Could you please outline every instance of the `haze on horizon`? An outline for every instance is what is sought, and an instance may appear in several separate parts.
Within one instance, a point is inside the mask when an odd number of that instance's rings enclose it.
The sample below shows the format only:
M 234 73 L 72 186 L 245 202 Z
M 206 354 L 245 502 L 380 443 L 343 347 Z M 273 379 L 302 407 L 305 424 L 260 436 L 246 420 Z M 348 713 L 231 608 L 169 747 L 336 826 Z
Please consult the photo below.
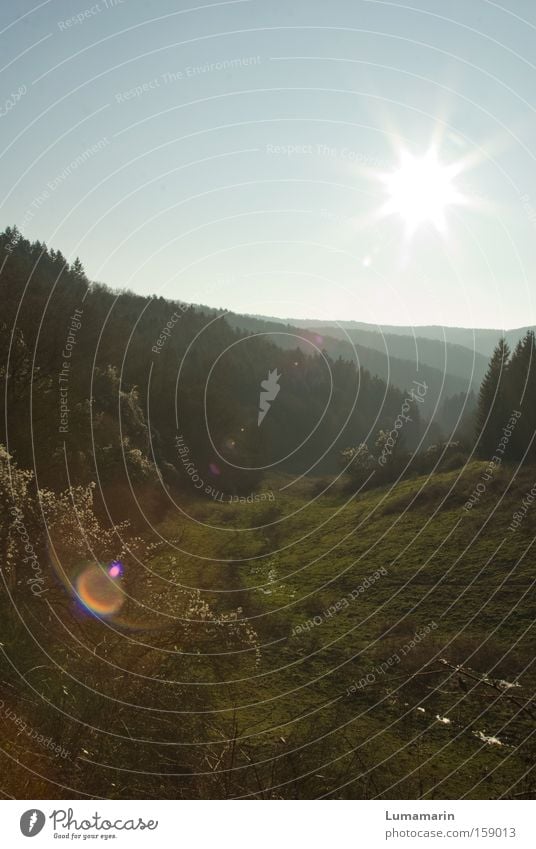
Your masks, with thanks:
M 402 330 L 417 330 L 424 328 L 442 330 L 468 330 L 466 331 L 478 330 L 489 331 L 495 333 L 514 331 L 522 331 L 533 325 L 529 325 L 506 327 L 492 327 L 486 326 L 481 327 L 476 325 L 469 326 L 461 324 L 455 325 L 426 323 L 415 325 L 408 325 L 382 322 L 376 325 L 366 322 L 362 322 L 356 319 L 320 319 L 307 315 L 298 316 L 278 315 L 274 315 L 266 316 L 261 314 L 244 311 L 240 314 L 257 318 L 273 318 L 291 324 L 297 321 L 301 323 L 311 322 L 312 323 L 325 322 L 333 324 L 338 323 L 342 326 L 354 324 L 358 326 L 362 325 L 371 329 L 375 327 L 380 331 L 394 328 L 398 328 Z
M 73 258 L 79 254 L 90 277 L 112 286 L 250 314 L 399 326 L 438 326 L 511 329 L 536 324 L 534 300 L 536 204 L 536 173 L 532 134 L 536 69 L 531 60 L 536 24 L 536 10 L 528 0 L 514 0 L 507 10 L 485 0 L 474 2 L 427 0 L 408 9 L 402 2 L 297 2 L 241 0 L 178 10 L 172 0 L 159 2 L 158 13 L 135 0 L 105 0 L 75 9 L 67 0 L 38 4 L 23 0 L 15 8 L 4 6 L 0 12 L 0 30 L 4 46 L 1 175 L 5 189 L 0 204 L 2 226 L 16 224 L 27 238 L 42 240 Z

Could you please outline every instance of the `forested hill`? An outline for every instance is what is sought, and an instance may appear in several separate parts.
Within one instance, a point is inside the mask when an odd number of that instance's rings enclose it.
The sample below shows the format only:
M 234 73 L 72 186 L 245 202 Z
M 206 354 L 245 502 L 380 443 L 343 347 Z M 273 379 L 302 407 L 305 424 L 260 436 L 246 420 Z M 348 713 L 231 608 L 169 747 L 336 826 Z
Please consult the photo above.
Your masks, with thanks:
M 330 326 L 307 327 L 305 322 L 298 322 L 294 325 L 260 317 L 226 312 L 226 319 L 231 326 L 243 331 L 262 334 L 284 349 L 295 348 L 297 344 L 303 351 L 311 351 L 314 346 L 326 351 L 332 359 L 341 358 L 358 364 L 377 377 L 403 391 L 415 380 L 427 383 L 427 393 L 423 400 L 422 409 L 428 419 L 434 418 L 445 434 L 449 434 L 449 416 L 444 407 L 454 395 L 467 396 L 478 389 L 487 367 L 487 359 L 459 346 L 442 346 L 440 342 L 423 339 L 416 340 L 408 337 L 383 337 L 379 334 L 357 332 Z M 203 310 L 210 314 L 218 311 L 203 306 Z
M 294 346 L 285 351 L 265 337 L 231 327 L 225 315 L 204 314 L 203 310 L 159 297 L 144 297 L 88 281 L 79 259 L 70 265 L 60 252 L 26 240 L 13 228 L 0 235 L 2 312 L 0 342 L 3 380 L 7 382 L 7 414 L 0 437 L 22 468 L 36 468 L 38 485 L 62 489 L 70 482 L 97 481 L 104 486 L 156 480 L 159 474 L 169 486 L 190 486 L 183 453 L 177 451 L 177 437 L 188 447 L 188 458 L 204 481 L 212 476 L 217 486 L 229 492 L 247 492 L 260 481 L 264 469 L 299 472 L 336 470 L 341 449 L 368 439 L 381 428 L 390 430 L 404 403 L 405 394 L 348 362 Z M 280 390 L 260 426 L 258 420 L 261 385 L 275 369 Z M 416 444 L 420 426 L 416 405 L 403 435 L 408 447 Z
M 343 340 L 386 354 L 392 358 L 427 366 L 453 377 L 461 378 L 467 383 L 480 384 L 486 370 L 489 358 L 472 348 L 442 340 L 420 336 L 418 327 L 413 334 L 405 335 L 368 330 L 348 328 L 343 323 L 338 327 L 328 322 L 308 329 L 313 332 Z M 500 335 L 498 332 L 494 340 L 495 344 Z
M 531 331 L 536 332 L 536 326 L 524 326 L 507 330 L 499 328 L 460 327 L 443 325 L 416 325 L 412 326 L 394 325 L 376 325 L 355 321 L 330 321 L 310 319 L 283 319 L 261 316 L 255 316 L 262 319 L 311 329 L 320 333 L 322 327 L 331 333 L 334 329 L 342 329 L 348 332 L 352 338 L 367 346 L 376 347 L 379 340 L 386 339 L 389 347 L 395 356 L 404 356 L 403 351 L 408 339 L 415 344 L 416 339 L 420 346 L 424 341 L 437 343 L 444 350 L 449 350 L 449 360 L 453 365 L 453 372 L 458 373 L 457 366 L 462 364 L 467 352 L 476 354 L 475 361 L 482 363 L 481 356 L 487 361 L 493 353 L 499 338 L 504 338 L 512 348 Z M 377 337 L 376 341 L 371 340 L 370 336 Z M 465 354 L 458 349 L 465 349 Z

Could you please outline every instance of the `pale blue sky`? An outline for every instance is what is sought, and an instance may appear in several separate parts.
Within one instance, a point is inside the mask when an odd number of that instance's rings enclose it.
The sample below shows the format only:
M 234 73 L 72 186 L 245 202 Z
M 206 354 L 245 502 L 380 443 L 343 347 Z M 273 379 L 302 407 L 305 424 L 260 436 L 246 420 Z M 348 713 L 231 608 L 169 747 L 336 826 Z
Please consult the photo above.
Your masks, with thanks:
M 534 299 L 536 228 L 536 6 L 528 0 L 511 0 L 506 7 L 481 0 L 416 0 L 412 3 L 353 0 L 247 0 L 227 3 L 55 0 L 39 4 L 23 0 L 1 6 L 0 197 L 2 226 L 16 222 L 28 238 L 40 238 L 72 258 L 79 253 L 90 276 L 113 286 L 252 313 L 384 323 L 511 327 L 536 323 Z M 408 246 L 400 217 L 377 218 L 386 195 L 376 173 L 395 170 L 402 143 L 415 155 L 424 154 L 434 138 L 444 164 L 466 159 L 470 166 L 457 177 L 457 188 L 478 205 L 449 209 L 445 238 L 428 225 L 419 229 Z

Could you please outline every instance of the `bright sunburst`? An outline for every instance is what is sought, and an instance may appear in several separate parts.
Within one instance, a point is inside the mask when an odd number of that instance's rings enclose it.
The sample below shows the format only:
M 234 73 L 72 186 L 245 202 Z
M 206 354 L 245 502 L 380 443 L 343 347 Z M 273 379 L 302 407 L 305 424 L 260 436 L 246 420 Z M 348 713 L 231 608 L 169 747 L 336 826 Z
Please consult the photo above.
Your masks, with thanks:
M 397 214 L 404 220 L 408 236 L 412 235 L 419 226 L 425 223 L 431 223 L 443 234 L 446 229 L 446 213 L 448 208 L 454 205 L 464 203 L 464 198 L 454 185 L 454 178 L 460 169 L 456 164 L 448 166 L 441 164 L 434 151 L 430 150 L 424 157 L 416 157 L 405 151 L 401 152 L 398 170 L 380 177 L 386 188 L 388 199 L 381 211 L 385 215 Z

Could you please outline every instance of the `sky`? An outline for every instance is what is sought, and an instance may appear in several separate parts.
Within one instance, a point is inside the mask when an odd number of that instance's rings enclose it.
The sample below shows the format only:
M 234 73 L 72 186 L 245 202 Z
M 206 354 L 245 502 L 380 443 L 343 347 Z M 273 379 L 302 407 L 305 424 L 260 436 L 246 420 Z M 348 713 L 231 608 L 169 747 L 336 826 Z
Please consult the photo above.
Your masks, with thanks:
M 245 0 L 207 3 L 128 0 L 49 0 L 39 3 L 22 0 L 0 6 L 1 71 L 0 118 L 0 226 L 16 224 L 25 236 L 61 250 L 71 260 L 80 255 L 89 277 L 114 287 L 253 314 L 385 324 L 512 328 L 535 323 L 536 223 L 536 5 L 530 0 L 509 0 L 507 7 L 487 0 L 415 0 L 409 3 L 368 0 Z

